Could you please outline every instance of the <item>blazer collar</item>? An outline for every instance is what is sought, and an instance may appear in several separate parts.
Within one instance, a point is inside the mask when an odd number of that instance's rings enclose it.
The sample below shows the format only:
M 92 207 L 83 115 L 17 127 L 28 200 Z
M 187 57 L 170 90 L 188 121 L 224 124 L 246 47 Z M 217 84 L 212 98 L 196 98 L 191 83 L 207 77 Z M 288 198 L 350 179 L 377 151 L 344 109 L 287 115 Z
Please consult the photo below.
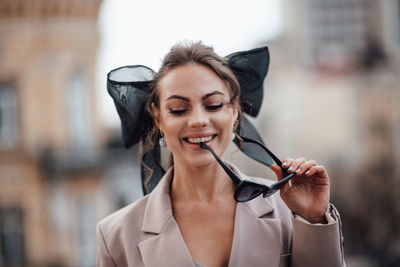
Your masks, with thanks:
M 144 214 L 144 218 L 141 231 L 145 232 L 159 234 L 169 219 L 173 216 L 172 209 L 172 205 L 170 197 L 170 186 L 173 176 L 173 167 L 171 167 L 165 174 L 153 191 L 149 196 L 149 197 Z M 238 203 L 238 205 L 246 205 L 253 212 L 256 217 L 260 218 L 274 211 L 273 203 L 271 202 L 271 198 L 263 199 L 262 197 L 258 197 L 251 201 L 243 203 Z M 229 162 L 225 163 L 238 175 L 241 180 L 255 180 L 268 183 L 266 179 L 251 178 L 242 173 L 239 169 Z
M 235 218 L 235 224 L 233 241 L 229 265 L 230 267 L 243 266 L 257 266 L 261 264 L 268 266 L 278 266 L 281 245 L 280 226 L 280 220 L 276 219 L 268 215 L 273 213 L 274 209 L 274 204 L 271 197 L 266 199 L 258 197 L 253 200 L 245 203 L 237 203 Z M 153 235 L 139 243 L 138 246 L 146 266 L 194 266 L 194 262 L 180 232 L 179 227 L 173 217 L 170 195 L 170 186 L 173 175 L 173 168 L 170 168 L 150 195 L 145 209 L 143 222 L 141 230 L 146 233 L 151 233 Z M 228 163 L 231 168 L 236 172 L 241 179 L 252 179 L 243 174 L 234 166 Z
M 230 259 L 229 263 L 229 267 L 251 266 L 279 266 L 282 242 L 281 231 L 281 223 L 279 219 L 276 219 L 273 213 L 274 211 L 276 196 L 272 196 L 268 198 L 264 198 L 260 196 L 250 201 L 242 203 L 237 203 L 235 218 L 235 227 Z M 235 171 L 242 180 L 255 180 L 262 183 L 269 184 L 273 181 L 262 178 L 249 177 L 240 172 L 236 167 L 230 164 L 230 168 Z
M 267 214 L 268 214 L 274 211 L 274 207 L 272 202 L 271 202 L 270 198 L 265 199 L 261 197 L 258 197 L 250 201 L 242 203 L 238 203 L 238 205 L 245 205 L 249 207 L 252 211 L 256 217 L 260 218 Z M 261 183 L 270 184 L 270 180 L 269 180 L 262 178 L 256 178 L 250 177 L 242 173 L 237 167 L 232 164 L 228 162 L 225 162 L 238 176 L 241 180 L 254 180 Z
M 173 167 L 171 167 L 165 174 L 162 178 L 159 183 L 149 195 L 149 198 L 145 210 L 144 214 L 144 218 L 141 231 L 145 232 L 159 234 L 168 221 L 173 217 L 172 206 L 170 196 L 170 185 L 172 180 L 173 174 Z
M 170 168 L 149 196 L 149 198 L 145 209 L 143 222 L 141 230 L 146 233 L 150 233 L 149 238 L 142 241 L 137 245 L 139 249 L 145 266 L 155 267 L 162 266 L 168 267 L 183 266 L 195 267 L 194 262 L 180 232 L 179 227 L 173 217 L 171 200 L 170 197 L 170 186 L 173 175 L 173 168 Z

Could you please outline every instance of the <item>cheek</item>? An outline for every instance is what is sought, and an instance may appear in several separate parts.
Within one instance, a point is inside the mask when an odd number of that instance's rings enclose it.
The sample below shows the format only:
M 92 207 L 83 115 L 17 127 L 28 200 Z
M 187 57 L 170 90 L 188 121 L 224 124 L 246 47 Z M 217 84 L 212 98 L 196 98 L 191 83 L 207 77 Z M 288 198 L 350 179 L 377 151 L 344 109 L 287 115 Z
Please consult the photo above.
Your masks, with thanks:
M 227 114 L 221 114 L 214 117 L 216 123 L 222 128 L 223 132 L 229 133 L 229 136 L 233 131 L 233 127 L 235 119 L 232 115 L 231 113 Z
M 178 118 L 172 118 L 166 114 L 161 113 L 160 130 L 161 128 L 163 132 L 166 139 L 171 138 L 174 136 L 179 135 L 179 131 L 180 131 L 182 127 L 181 128 L 182 123 L 180 119 Z

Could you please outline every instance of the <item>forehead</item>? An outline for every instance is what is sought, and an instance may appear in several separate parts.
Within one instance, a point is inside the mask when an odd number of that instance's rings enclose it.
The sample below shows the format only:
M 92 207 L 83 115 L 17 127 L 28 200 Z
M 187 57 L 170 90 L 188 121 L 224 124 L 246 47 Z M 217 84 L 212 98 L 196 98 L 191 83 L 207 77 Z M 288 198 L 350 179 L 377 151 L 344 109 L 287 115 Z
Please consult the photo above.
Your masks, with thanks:
M 209 93 L 215 91 L 221 91 L 224 95 L 228 96 L 231 94 L 227 83 L 218 76 L 208 67 L 194 63 L 190 63 L 176 67 L 168 71 L 160 81 L 158 87 L 159 100 L 163 101 L 172 95 L 177 95 L 186 97 L 192 99 L 200 98 Z

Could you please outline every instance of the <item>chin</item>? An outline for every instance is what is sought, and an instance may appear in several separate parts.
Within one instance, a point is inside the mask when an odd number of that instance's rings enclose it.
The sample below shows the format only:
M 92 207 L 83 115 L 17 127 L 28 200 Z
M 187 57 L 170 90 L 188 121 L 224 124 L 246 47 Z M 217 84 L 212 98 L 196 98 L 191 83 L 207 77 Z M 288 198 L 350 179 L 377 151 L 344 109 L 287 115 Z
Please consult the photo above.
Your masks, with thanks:
M 190 166 L 188 167 L 202 168 L 206 168 L 213 165 L 213 164 L 217 163 L 217 162 L 214 157 L 210 154 L 208 155 L 203 155 L 193 156 L 187 159 L 183 162 L 184 164 Z

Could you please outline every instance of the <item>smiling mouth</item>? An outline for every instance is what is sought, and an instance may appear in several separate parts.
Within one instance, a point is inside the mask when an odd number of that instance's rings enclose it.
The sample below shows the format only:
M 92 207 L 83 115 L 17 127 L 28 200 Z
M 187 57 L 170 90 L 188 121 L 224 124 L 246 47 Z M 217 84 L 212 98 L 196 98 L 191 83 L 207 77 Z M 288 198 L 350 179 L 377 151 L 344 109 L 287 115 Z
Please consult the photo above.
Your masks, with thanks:
M 203 137 L 191 138 L 184 138 L 185 141 L 192 144 L 198 144 L 203 142 L 204 143 L 209 141 L 216 137 L 217 136 L 215 133 L 215 135 Z

